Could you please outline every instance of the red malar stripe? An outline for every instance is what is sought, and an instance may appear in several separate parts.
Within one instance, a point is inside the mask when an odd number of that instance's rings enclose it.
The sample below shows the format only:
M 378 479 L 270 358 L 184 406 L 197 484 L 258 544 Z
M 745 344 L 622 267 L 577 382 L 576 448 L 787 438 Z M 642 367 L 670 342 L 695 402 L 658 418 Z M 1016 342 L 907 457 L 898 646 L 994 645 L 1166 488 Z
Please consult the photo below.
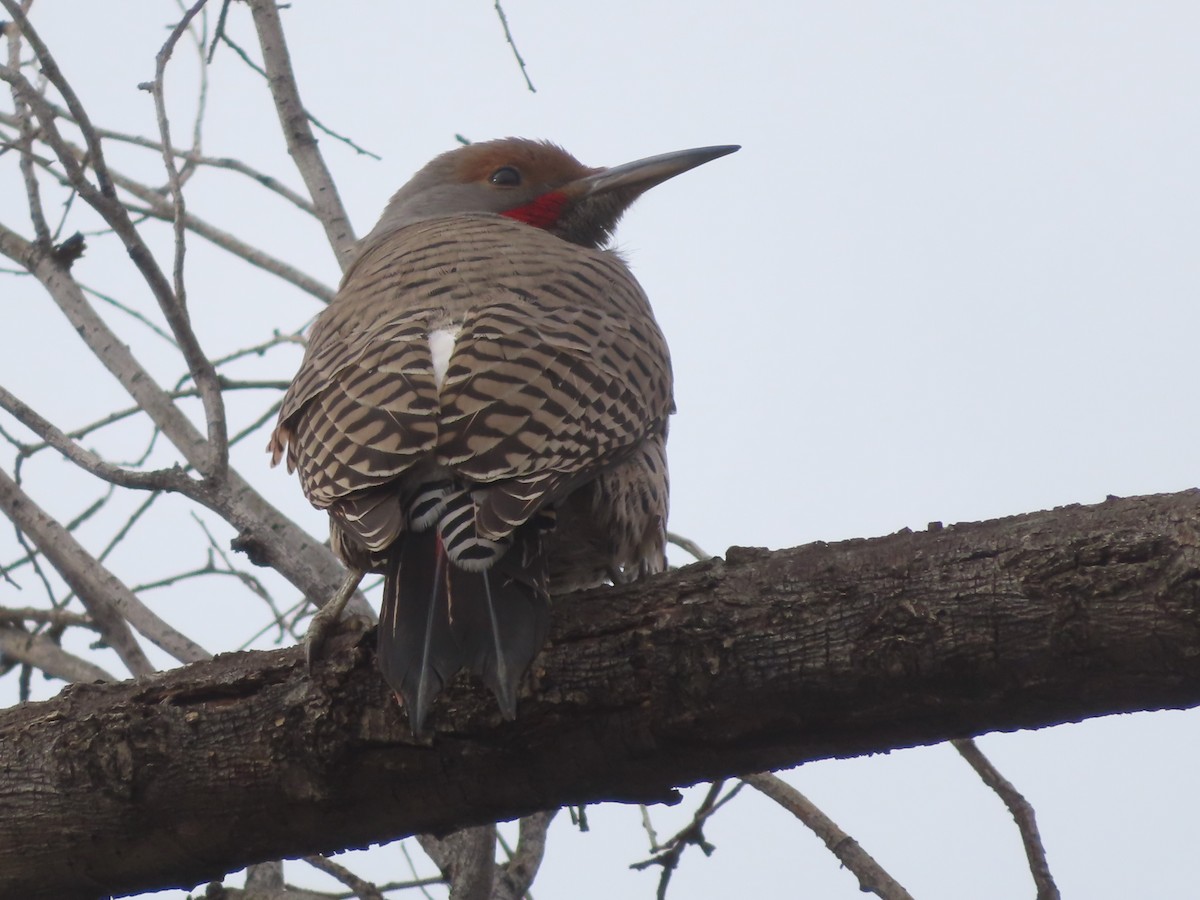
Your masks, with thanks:
M 542 195 L 525 205 L 506 211 L 501 215 L 544 229 L 549 228 L 557 222 L 568 199 L 564 193 L 556 191 Z

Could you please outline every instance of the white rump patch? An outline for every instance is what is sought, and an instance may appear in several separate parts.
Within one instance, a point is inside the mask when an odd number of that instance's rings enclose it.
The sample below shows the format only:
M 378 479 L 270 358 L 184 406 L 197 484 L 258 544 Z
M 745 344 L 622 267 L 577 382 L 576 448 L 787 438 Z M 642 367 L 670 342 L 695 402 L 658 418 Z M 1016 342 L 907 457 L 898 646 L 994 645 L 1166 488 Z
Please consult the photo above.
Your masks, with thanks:
M 441 328 L 431 331 L 428 335 L 428 341 L 430 349 L 436 388 L 440 391 L 444 381 L 452 353 L 461 330 L 461 325 L 449 328 Z

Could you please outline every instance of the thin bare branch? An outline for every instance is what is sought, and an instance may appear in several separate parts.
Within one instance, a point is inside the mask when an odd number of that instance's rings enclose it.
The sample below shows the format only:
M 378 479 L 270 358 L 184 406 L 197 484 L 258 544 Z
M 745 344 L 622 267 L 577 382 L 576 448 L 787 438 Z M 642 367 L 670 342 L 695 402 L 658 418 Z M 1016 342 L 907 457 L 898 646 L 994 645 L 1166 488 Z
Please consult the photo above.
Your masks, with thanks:
M 722 797 L 720 793 L 725 781 L 719 781 L 711 784 L 707 793 L 694 814 L 691 822 L 660 847 L 651 847 L 655 855 L 644 861 L 632 864 L 630 868 L 640 871 L 655 866 L 660 866 L 662 870 L 656 896 L 658 900 L 664 900 L 671 878 L 688 846 L 697 845 L 706 856 L 711 855 L 716 848 L 704 838 L 703 828 L 708 819 L 719 809 L 735 797 L 743 787 L 740 782 Z M 651 827 L 648 832 L 654 833 Z
M 37 241 L 48 246 L 52 241 L 42 204 L 32 151 L 36 130 L 33 123 L 30 108 L 14 84 L 11 89 L 14 106 L 14 116 L 19 132 L 19 165 L 25 185 L 27 202 Z M 18 22 L 10 29 L 6 29 L 9 68 L 16 70 L 20 67 L 21 30 Z M 31 0 L 25 0 L 22 6 L 22 12 L 28 12 Z
M 214 157 L 205 155 L 194 149 L 171 148 L 174 157 L 192 166 L 225 170 L 243 175 L 275 194 L 309 215 L 316 215 L 314 206 L 307 198 L 289 188 L 276 178 L 260 171 L 241 160 L 229 157 Z M 161 142 L 145 136 L 96 127 L 96 134 L 103 139 L 133 145 L 163 154 L 164 150 Z M 19 129 L 21 119 L 16 115 L 0 111 L 0 123 Z M 58 116 L 68 121 L 73 121 L 69 110 L 47 101 Z M 85 157 L 84 151 L 79 151 L 80 160 Z M 45 159 L 39 159 L 38 163 L 46 163 Z
M 131 406 L 111 413 L 93 422 L 65 434 L 68 439 L 77 440 L 91 433 L 144 412 L 141 407 Z M 237 381 L 221 377 L 222 390 L 232 391 L 249 390 L 266 390 L 281 391 L 286 389 L 288 383 L 274 380 L 258 381 Z M 22 456 L 29 457 L 52 446 L 49 442 L 27 445 L 14 442 Z M 178 399 L 197 396 L 196 388 L 179 388 L 168 393 L 172 399 Z M 251 430 L 256 430 L 266 419 L 270 419 L 278 409 L 279 401 L 275 402 L 260 419 L 252 423 Z M 235 444 L 246 435 L 244 430 L 230 439 L 231 445 Z M 183 470 L 190 469 L 190 465 Z
M 150 610 L 118 579 L 80 545 L 69 531 L 43 510 L 4 472 L 0 469 L 0 510 L 29 537 L 83 602 L 98 630 L 134 675 L 148 674 L 154 669 L 129 630 L 129 625 L 176 659 L 186 663 L 211 658 L 211 654 L 170 626 Z
M 87 294 L 133 319 L 174 347 L 178 348 L 178 343 L 173 336 L 159 326 L 146 315 L 111 296 L 80 283 L 80 288 Z
M 0 406 L 69 460 L 89 473 L 112 484 L 135 489 L 178 492 L 194 497 L 199 489 L 199 483 L 188 477 L 180 466 L 152 471 L 136 471 L 110 464 L 77 443 L 6 389 L 0 386 Z
M 657 853 L 661 848 L 660 843 L 659 845 L 657 832 L 653 825 L 650 815 L 650 811 L 648 806 L 644 804 L 639 804 L 639 810 L 643 828 L 647 835 L 651 853 Z
M 211 65 L 218 43 L 225 37 L 225 29 L 228 12 L 232 0 L 223 0 L 218 17 L 217 25 L 207 55 L 206 62 Z
M 336 291 L 316 278 L 217 227 L 192 213 L 186 213 L 184 219 L 187 228 L 217 246 L 237 256 L 249 264 L 278 277 L 325 303 L 331 302 Z M 129 204 L 129 210 L 153 218 L 167 220 L 167 206 L 162 197 L 154 194 L 152 190 L 118 175 L 119 186 L 138 196 L 147 205 Z
M 299 94 L 275 0 L 249 0 L 262 52 L 268 85 L 275 103 L 289 151 L 307 187 L 327 236 L 343 271 L 354 255 L 355 236 L 334 182 L 321 154 Z
M 526 64 L 517 47 L 513 38 L 506 15 L 500 0 L 495 0 L 494 7 L 504 31 L 505 38 L 510 47 L 524 79 L 528 90 L 532 93 L 536 93 L 536 89 L 528 74 Z
M 81 599 L 106 642 L 115 650 L 129 670 L 135 675 L 150 674 L 154 669 L 130 631 L 120 608 L 125 595 L 132 596 L 120 581 L 93 559 L 64 527 L 34 503 L 5 472 L 0 471 L 0 508 L 34 543 Z
M 337 132 L 328 127 L 310 112 L 306 110 L 305 114 L 308 121 L 321 132 L 338 141 L 347 145 L 360 155 L 364 155 L 376 160 L 382 160 L 381 156 L 364 148 L 348 137 Z M 225 33 L 221 37 L 221 41 L 231 48 L 247 66 L 265 79 L 269 78 L 267 72 L 250 58 L 249 54 Z
M 202 470 L 211 477 L 219 479 L 228 465 L 228 437 L 224 405 L 215 369 L 200 348 L 191 325 L 188 312 L 184 267 L 186 255 L 186 206 L 179 171 L 176 167 L 165 100 L 165 72 L 177 43 L 207 0 L 197 0 L 183 15 L 156 56 L 155 75 L 151 87 L 162 148 L 162 157 L 171 199 L 174 240 L 173 277 L 173 296 L 160 298 L 160 306 L 166 301 L 165 314 L 198 388 L 205 413 L 209 451 L 209 468 Z
M 44 138 L 66 170 L 72 186 L 105 221 L 122 240 L 130 257 L 155 297 L 180 347 L 185 360 L 202 390 L 209 430 L 209 442 L 197 442 L 193 448 L 198 458 L 192 461 L 203 474 L 217 476 L 226 469 L 225 443 L 220 432 L 223 417 L 220 394 L 215 388 L 215 375 L 192 330 L 188 314 L 132 222 L 127 209 L 120 203 L 103 155 L 100 138 L 94 133 L 90 120 L 48 49 L 25 17 L 21 16 L 21 26 L 26 39 L 34 50 L 42 71 L 63 97 L 83 135 L 88 149 L 88 164 L 96 175 L 98 186 L 92 184 L 59 131 L 53 110 L 42 95 L 20 73 L 6 66 L 0 67 L 0 78 L 12 84 L 30 106 L 37 118 Z M 1 4 L 16 18 L 18 14 L 13 0 L 0 0 Z M 212 383 L 212 390 L 204 389 L 205 383 Z
M 40 670 L 52 677 L 72 682 L 116 681 L 114 677 L 100 666 L 68 653 L 54 640 L 44 635 L 33 634 L 7 626 L 0 626 L 0 655 L 16 660 Z
M 203 128 L 207 106 L 209 83 L 207 62 L 205 58 L 205 48 L 208 38 L 207 22 L 209 17 L 205 8 L 200 17 L 200 33 L 196 32 L 195 24 L 189 23 L 186 32 L 195 49 L 198 63 L 198 83 L 195 114 L 193 120 L 191 155 L 196 156 L 201 153 Z M 181 181 L 186 181 L 198 170 L 197 164 L 189 159 L 185 159 L 180 174 Z M 181 11 L 185 8 L 182 0 L 175 0 Z
M 986 785 L 998 794 L 1017 824 L 1037 891 L 1037 900 L 1059 900 L 1060 893 L 1050 871 L 1036 821 L 1035 810 L 1024 797 L 996 768 L 982 752 L 973 739 L 958 739 L 950 742 L 980 777 Z
M 187 229 L 248 263 L 288 282 L 325 303 L 332 301 L 334 290 L 308 274 L 223 230 L 190 212 L 185 211 L 184 220 Z M 108 173 L 116 186 L 140 199 L 144 205 L 127 203 L 126 207 L 136 215 L 171 222 L 174 214 L 172 204 L 156 189 L 111 169 Z M 70 175 L 56 168 L 50 159 L 34 155 L 34 161 L 56 180 L 67 188 L 74 188 Z M 86 166 L 88 158 L 84 149 L 64 140 L 64 146 L 70 149 L 80 166 Z M 149 142 L 156 150 L 161 146 L 155 142 Z M 6 116 L 0 112 L 0 122 L 5 122 Z
M 400 850 L 405 859 L 409 869 L 413 876 L 412 883 L 417 886 L 423 896 L 428 900 L 433 900 L 432 895 L 425 889 L 428 883 L 428 879 L 421 879 L 417 872 L 417 870 L 408 847 L 408 839 L 397 842 Z M 444 878 L 438 877 L 432 883 L 437 884 L 441 884 L 445 882 Z
M 882 868 L 852 837 L 843 831 L 799 791 L 772 773 L 759 773 L 741 777 L 743 781 L 772 799 L 797 818 L 820 838 L 838 859 L 858 880 L 862 893 L 873 893 L 884 900 L 912 900 L 911 895 Z
M 384 900 L 384 895 L 379 887 L 359 877 L 345 867 L 323 856 L 313 855 L 302 857 L 303 861 L 315 868 L 336 879 L 346 886 L 358 900 Z

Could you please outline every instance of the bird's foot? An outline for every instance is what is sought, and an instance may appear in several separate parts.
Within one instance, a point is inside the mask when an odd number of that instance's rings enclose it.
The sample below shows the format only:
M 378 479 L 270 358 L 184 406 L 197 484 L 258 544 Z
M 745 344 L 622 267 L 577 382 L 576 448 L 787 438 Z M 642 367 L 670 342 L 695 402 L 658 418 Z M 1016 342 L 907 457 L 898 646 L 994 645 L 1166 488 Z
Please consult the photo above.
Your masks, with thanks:
M 316 612 L 311 621 L 304 638 L 306 661 L 310 669 L 321 656 L 326 641 L 337 629 L 343 610 L 357 588 L 364 573 L 356 569 L 351 569 L 334 596 L 328 603 Z

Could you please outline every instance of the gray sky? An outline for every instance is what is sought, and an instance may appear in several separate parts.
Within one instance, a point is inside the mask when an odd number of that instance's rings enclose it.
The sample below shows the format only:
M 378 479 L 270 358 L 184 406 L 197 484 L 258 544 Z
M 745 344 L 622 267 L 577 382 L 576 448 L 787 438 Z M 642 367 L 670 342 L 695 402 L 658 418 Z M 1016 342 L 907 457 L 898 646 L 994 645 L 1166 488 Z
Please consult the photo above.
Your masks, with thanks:
M 390 193 L 459 133 L 478 140 L 510 134 L 554 139 L 592 166 L 693 146 L 741 142 L 745 149 L 651 191 L 620 226 L 618 241 L 650 296 L 673 349 L 679 411 L 671 427 L 672 526 L 718 554 L 731 544 L 779 547 L 1020 513 L 1068 503 L 1189 488 L 1197 482 L 1196 354 L 1200 323 L 1200 104 L 1199 6 L 1184 2 L 784 3 L 507 2 L 505 11 L 538 93 L 528 93 L 489 3 L 296 2 L 283 15 L 306 104 L 322 121 L 384 157 L 382 162 L 321 142 L 359 233 L 367 232 Z M 1065 897 L 1181 896 L 1192 888 L 1200 714 L 1166 712 L 982 739 L 983 748 L 1036 806 L 1052 869 Z M 1003 808 L 947 746 L 806 766 L 789 776 L 922 900 L 1033 896 L 1018 837 Z M 687 853 L 670 897 L 789 896 L 859 898 L 856 882 L 787 814 L 748 790 L 708 826 L 717 854 Z M 131 132 L 152 130 L 152 101 L 134 85 L 149 79 L 174 6 L 160 1 L 117 23 L 110 4 L 38 0 L 34 18 L 98 123 Z M 31 332 L 79 346 L 39 293 L 5 280 L 0 299 L 26 327 L 0 332 L 0 380 L 67 426 L 123 401 L 84 359 L 60 374 L 60 361 L 31 345 Z M 191 310 L 206 350 L 215 356 L 304 322 L 318 305 L 243 267 L 230 267 L 196 239 L 190 259 Z M 636 808 L 592 809 L 590 834 L 556 823 L 536 897 L 653 897 L 656 875 L 625 868 L 647 854 Z M 213 68 L 205 150 L 243 158 L 296 185 L 267 96 L 230 51 L 220 50 Z M 333 283 L 337 268 L 319 230 L 228 178 L 207 175 L 191 207 Z M 230 648 L 260 624 L 242 607 L 223 609 L 209 591 L 158 610 L 214 650 Z M 257 438 L 234 457 L 273 500 L 321 534 L 325 523 L 281 472 L 267 472 Z M 113 563 L 127 577 L 149 577 L 171 554 L 148 537 Z M 85 281 L 119 292 L 133 283 L 89 255 L 77 270 Z M 36 495 L 57 512 L 78 511 L 67 466 L 59 464 L 63 494 L 44 485 Z M 195 64 L 183 58 L 169 87 L 184 114 Z M 245 9 L 233 5 L 230 32 L 246 46 L 254 44 Z M 290 377 L 299 354 L 281 354 L 254 372 Z M 0 160 L 0 207 L 12 209 L 12 159 Z M 171 354 L 146 343 L 165 381 L 177 374 Z M 663 811 L 657 830 L 667 836 L 688 812 Z M 396 849 L 378 864 L 402 872 Z M 220 621 L 241 614 L 234 636 Z

